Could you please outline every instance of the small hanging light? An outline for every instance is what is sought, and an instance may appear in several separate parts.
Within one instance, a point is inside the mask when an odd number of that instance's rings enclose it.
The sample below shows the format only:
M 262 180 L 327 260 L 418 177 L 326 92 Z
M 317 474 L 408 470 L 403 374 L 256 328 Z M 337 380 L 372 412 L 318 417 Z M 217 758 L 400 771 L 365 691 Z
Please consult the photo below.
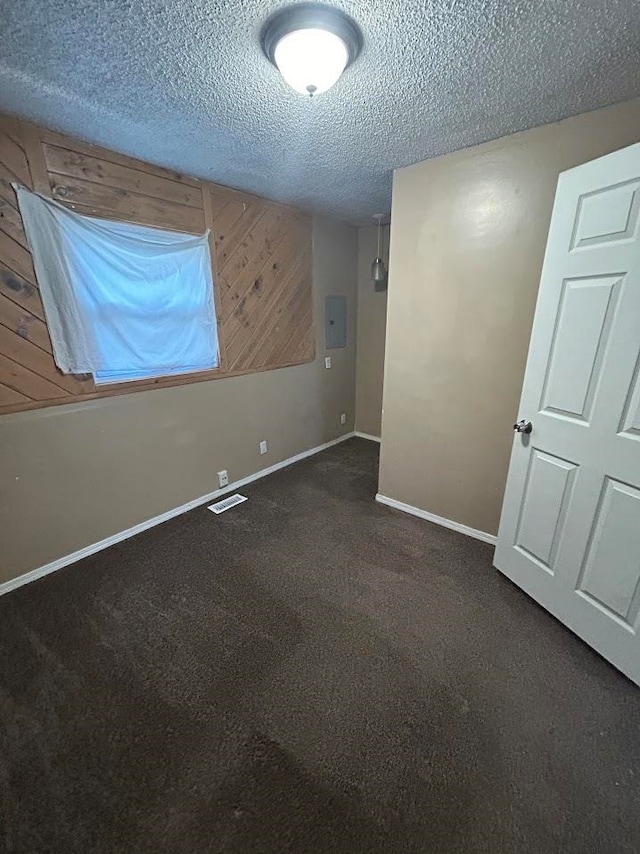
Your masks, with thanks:
M 337 82 L 346 67 L 356 59 L 362 45 L 362 37 L 359 29 L 353 20 L 336 8 L 319 4 L 300 4 L 279 11 L 267 21 L 262 33 L 262 47 L 267 57 L 278 69 L 287 83 L 297 92 L 312 96 L 326 91 Z
M 387 278 L 388 276 L 382 256 L 382 220 L 385 214 L 375 214 L 373 219 L 377 220 L 377 255 L 372 263 L 371 270 L 371 275 L 376 291 L 384 291 L 387 286 Z

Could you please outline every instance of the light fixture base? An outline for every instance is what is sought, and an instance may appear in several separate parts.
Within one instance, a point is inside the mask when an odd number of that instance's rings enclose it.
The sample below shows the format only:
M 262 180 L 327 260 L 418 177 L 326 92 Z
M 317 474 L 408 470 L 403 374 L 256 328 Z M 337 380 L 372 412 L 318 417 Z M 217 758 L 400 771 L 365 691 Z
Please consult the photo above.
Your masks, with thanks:
M 348 53 L 347 67 L 356 59 L 362 47 L 362 34 L 357 24 L 340 9 L 322 4 L 309 3 L 291 6 L 280 10 L 269 18 L 263 28 L 261 35 L 261 42 L 263 50 L 270 62 L 275 65 L 275 48 L 282 38 L 292 32 L 303 29 L 319 29 L 329 31 L 343 40 Z

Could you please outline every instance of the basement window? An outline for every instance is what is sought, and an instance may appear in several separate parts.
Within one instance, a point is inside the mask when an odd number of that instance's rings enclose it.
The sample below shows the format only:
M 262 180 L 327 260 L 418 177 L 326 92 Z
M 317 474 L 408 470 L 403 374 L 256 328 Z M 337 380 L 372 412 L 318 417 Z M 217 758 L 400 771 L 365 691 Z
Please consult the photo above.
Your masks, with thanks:
M 16 188 L 43 300 L 56 363 L 64 373 L 91 373 L 98 385 L 205 371 L 218 367 L 218 341 L 208 232 L 199 236 L 83 216 L 24 188 Z

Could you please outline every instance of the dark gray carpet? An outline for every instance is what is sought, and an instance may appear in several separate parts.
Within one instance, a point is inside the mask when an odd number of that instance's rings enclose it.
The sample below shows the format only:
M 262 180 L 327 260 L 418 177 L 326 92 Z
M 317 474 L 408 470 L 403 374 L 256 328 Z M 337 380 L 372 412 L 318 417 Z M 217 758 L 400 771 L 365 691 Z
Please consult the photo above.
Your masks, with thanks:
M 251 500 L 217 518 L 203 507 L 0 599 L 1 844 L 3 852 L 174 854 L 294 852 L 298 854 L 410 854 L 414 852 L 532 852 L 636 852 L 640 850 L 640 691 L 491 568 L 491 547 L 375 504 L 377 445 L 356 438 L 245 489 Z

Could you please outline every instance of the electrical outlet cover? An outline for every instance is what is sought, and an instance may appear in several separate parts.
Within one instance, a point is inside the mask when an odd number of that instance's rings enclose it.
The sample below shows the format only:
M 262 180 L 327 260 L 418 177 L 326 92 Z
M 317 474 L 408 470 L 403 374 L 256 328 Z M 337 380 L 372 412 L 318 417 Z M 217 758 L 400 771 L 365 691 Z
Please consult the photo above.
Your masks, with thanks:
M 222 487 L 227 486 L 229 482 L 227 470 L 222 470 L 217 473 L 219 482 L 219 486 Z
M 266 440 L 261 440 L 259 446 L 261 456 L 262 455 L 267 453 L 268 451 L 268 444 Z
M 328 370 L 329 369 L 332 367 L 332 360 L 331 356 L 327 356 L 326 358 L 325 356 L 325 366 Z

